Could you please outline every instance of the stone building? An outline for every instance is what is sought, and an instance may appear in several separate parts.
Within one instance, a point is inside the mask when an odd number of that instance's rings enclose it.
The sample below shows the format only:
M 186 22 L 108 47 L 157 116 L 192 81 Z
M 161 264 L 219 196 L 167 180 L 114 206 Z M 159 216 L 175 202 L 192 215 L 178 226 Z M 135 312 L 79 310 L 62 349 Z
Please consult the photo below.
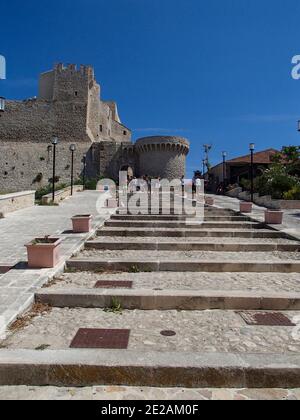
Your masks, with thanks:
M 154 176 L 165 176 L 169 178 L 180 177 L 185 173 L 185 158 L 189 149 L 189 144 L 185 139 L 173 137 L 158 137 L 142 139 L 133 144 L 131 130 L 121 123 L 116 102 L 101 100 L 101 89 L 95 78 L 93 67 L 81 65 L 79 69 L 74 65 L 57 64 L 53 70 L 40 75 L 38 96 L 21 101 L 6 100 L 5 112 L 0 113 L 0 191 L 18 191 L 26 189 L 37 189 L 49 183 L 52 176 L 52 153 L 51 140 L 55 135 L 59 139 L 56 162 L 56 173 L 60 183 L 70 183 L 70 173 L 71 156 L 69 145 L 75 142 L 77 149 L 75 154 L 74 175 L 78 179 L 83 173 L 82 157 L 86 154 L 86 177 L 92 179 L 98 179 L 103 176 L 118 180 L 119 170 L 126 170 L 130 173 L 139 176 L 147 173 Z

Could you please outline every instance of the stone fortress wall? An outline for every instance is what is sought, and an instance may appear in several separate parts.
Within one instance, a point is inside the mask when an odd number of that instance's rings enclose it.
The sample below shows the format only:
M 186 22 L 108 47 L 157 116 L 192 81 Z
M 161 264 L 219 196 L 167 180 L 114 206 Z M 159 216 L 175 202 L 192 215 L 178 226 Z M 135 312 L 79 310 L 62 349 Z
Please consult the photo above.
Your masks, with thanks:
M 170 180 L 179 179 L 186 174 L 186 157 L 189 151 L 189 142 L 185 139 L 180 137 L 160 136 L 156 136 L 152 137 L 149 137 L 138 139 L 135 145 L 139 158 L 139 165 L 140 171 L 150 176 L 155 177 L 159 176 Z
M 80 66 L 79 70 L 74 64 L 66 66 L 59 64 L 52 70 L 40 75 L 38 97 L 19 101 L 6 100 L 5 112 L 0 113 L 0 192 L 11 192 L 29 189 L 37 189 L 48 184 L 52 176 L 52 155 L 51 140 L 54 135 L 60 139 L 57 147 L 56 172 L 60 183 L 70 183 L 71 154 L 68 147 L 74 142 L 77 147 L 74 157 L 74 178 L 79 178 L 83 173 L 82 155 L 87 156 L 87 167 L 86 174 L 88 178 L 97 178 L 101 176 L 117 179 L 119 171 L 130 167 L 137 176 L 146 174 L 165 177 L 181 177 L 185 172 L 185 157 L 188 151 L 188 141 L 172 137 L 157 137 L 138 140 L 136 147 L 131 140 L 131 130 L 121 123 L 116 103 L 112 101 L 102 101 L 101 96 L 101 88 L 96 81 L 93 68 L 89 66 Z

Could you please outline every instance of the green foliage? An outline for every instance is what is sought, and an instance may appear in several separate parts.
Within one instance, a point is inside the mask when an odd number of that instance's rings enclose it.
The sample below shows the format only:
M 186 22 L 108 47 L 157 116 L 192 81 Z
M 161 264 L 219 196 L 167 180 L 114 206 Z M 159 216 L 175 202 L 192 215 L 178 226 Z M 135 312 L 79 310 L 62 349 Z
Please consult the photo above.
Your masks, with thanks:
M 104 311 L 107 312 L 118 314 L 122 314 L 122 307 L 121 303 L 117 298 L 113 297 L 111 302 L 111 306 L 110 307 L 105 309 Z
M 273 164 L 270 168 L 265 171 L 263 175 L 255 180 L 255 188 L 257 192 L 261 195 L 271 195 L 273 199 L 282 199 L 285 193 L 291 190 L 299 184 L 299 178 L 296 177 L 289 174 L 286 167 L 281 164 Z
M 52 184 L 48 184 L 48 185 L 41 188 L 36 191 L 35 195 L 35 199 L 37 200 L 41 200 L 42 197 L 52 192 Z M 55 191 L 57 191 L 66 188 L 68 185 L 64 183 L 62 183 L 55 186 Z
M 85 189 L 90 190 L 96 190 L 97 185 L 98 181 L 97 179 L 93 178 L 91 179 L 86 179 L 85 184 Z
M 140 273 L 140 269 L 135 265 L 131 266 L 129 269 L 129 273 Z
M 269 169 L 265 170 L 263 174 L 254 180 L 254 191 L 262 196 L 265 195 L 270 195 L 274 199 L 299 199 L 300 179 L 300 146 L 284 146 L 281 151 L 275 154 L 272 158 L 272 164 Z M 250 190 L 251 185 L 249 180 L 242 180 L 241 184 L 246 190 Z
M 87 178 L 85 181 L 85 189 L 90 190 L 96 190 L 97 185 L 100 180 L 104 179 L 104 177 L 101 177 L 97 178 Z M 81 181 L 81 186 L 83 183 L 83 179 L 81 178 L 80 177 Z
M 59 176 L 55 176 L 54 181 L 56 183 L 58 183 L 60 179 L 60 177 Z M 53 182 L 53 178 L 49 178 L 48 180 L 49 184 L 52 184 Z
M 43 179 L 43 175 L 42 173 L 38 173 L 34 179 L 33 182 L 33 184 L 38 183 L 40 183 Z
M 285 193 L 284 194 L 284 199 L 287 200 L 300 200 L 300 184 L 296 185 L 292 188 L 292 189 Z

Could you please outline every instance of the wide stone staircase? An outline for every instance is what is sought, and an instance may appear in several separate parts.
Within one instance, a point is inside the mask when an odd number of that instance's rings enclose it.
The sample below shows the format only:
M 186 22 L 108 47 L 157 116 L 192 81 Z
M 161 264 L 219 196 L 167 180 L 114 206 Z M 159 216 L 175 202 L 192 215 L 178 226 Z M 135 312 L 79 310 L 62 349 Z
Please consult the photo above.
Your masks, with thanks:
M 253 221 L 248 217 L 229 210 L 206 206 L 204 223 L 195 223 L 181 215 L 134 215 L 115 213 L 97 233 L 96 237 L 85 244 L 85 249 L 67 262 L 65 272 L 36 293 L 35 316 L 25 318 L 13 327 L 8 337 L 1 344 L 0 385 L 42 385 L 65 386 L 117 385 L 163 387 L 292 388 L 300 387 L 300 257 L 300 243 L 269 227 Z

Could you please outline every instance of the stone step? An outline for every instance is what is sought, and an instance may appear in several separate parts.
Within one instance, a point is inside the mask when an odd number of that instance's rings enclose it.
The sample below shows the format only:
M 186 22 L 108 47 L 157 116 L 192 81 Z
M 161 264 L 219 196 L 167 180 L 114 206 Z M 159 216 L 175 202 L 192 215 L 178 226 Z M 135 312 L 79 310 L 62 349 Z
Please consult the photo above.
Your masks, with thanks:
M 180 222 L 178 221 L 133 221 L 127 221 L 109 220 L 105 222 L 105 227 L 126 228 L 170 228 L 175 229 L 179 228 L 206 229 L 214 229 L 218 228 L 223 229 L 261 229 L 265 228 L 265 225 L 261 223 L 251 222 L 216 222 L 218 221 L 210 222 L 197 222 L 191 223 L 189 220 Z
M 115 288 L 125 287 L 119 282 L 132 282 L 132 290 L 137 289 L 160 291 L 176 290 L 180 291 L 185 290 L 201 290 L 217 292 L 221 290 L 225 292 L 229 292 L 233 291 L 238 292 L 269 293 L 292 293 L 296 295 L 300 293 L 299 273 L 260 273 L 258 277 L 257 273 L 241 272 L 232 273 L 228 272 L 221 273 L 195 272 L 157 272 L 154 274 L 150 272 L 133 273 L 123 272 L 102 273 L 86 272 L 68 272 L 68 271 L 56 277 L 54 281 L 47 285 L 43 290 L 76 288 L 81 289 L 94 289 L 97 281 L 111 281 L 110 287 Z
M 111 350 L 73 350 L 43 351 L 21 350 L 0 350 L 0 385 L 56 386 L 77 387 L 100 385 L 120 385 L 160 387 L 173 387 L 180 386 L 190 388 L 197 387 L 226 388 L 296 388 L 300 386 L 300 357 L 296 355 L 285 355 L 281 354 L 265 355 L 260 354 L 200 353 L 160 352 L 154 351 L 150 352 Z
M 175 229 L 157 228 L 153 229 L 133 228 L 103 228 L 97 231 L 97 235 L 102 237 L 109 236 L 132 237 L 198 237 L 213 237 L 258 238 L 286 238 L 286 236 L 283 232 L 265 229 L 250 230 L 244 229 L 240 230 L 226 229 L 209 229 L 211 230 L 203 229 Z
M 116 214 L 111 216 L 111 220 L 118 220 L 131 221 L 129 220 L 137 221 L 141 220 L 150 221 L 185 221 L 187 216 L 179 215 L 124 215 Z M 245 216 L 209 216 L 205 214 L 204 221 L 241 221 L 239 222 L 246 221 L 250 221 L 250 218 Z
M 255 272 L 260 273 L 267 272 L 300 273 L 300 261 L 288 260 L 280 260 L 268 262 L 267 255 L 265 260 L 257 261 L 246 261 L 240 260 L 236 261 L 224 260 L 185 259 L 181 260 L 176 259 L 172 260 L 172 254 L 169 259 L 147 258 L 107 258 L 94 257 L 86 258 L 74 258 L 67 261 L 66 265 L 68 269 L 73 269 L 79 271 L 126 271 L 130 272 L 134 270 L 137 272 L 153 272 L 170 271 L 174 272 L 178 271 L 203 272 Z
M 113 241 L 107 241 L 103 240 L 95 240 L 85 242 L 85 249 L 114 250 L 146 250 L 169 251 L 173 251 L 177 250 L 182 251 L 204 251 L 227 252 L 269 252 L 273 251 L 294 252 L 300 251 L 300 244 L 261 243 L 257 242 L 247 243 L 235 243 L 191 242 L 160 242 L 156 241 L 150 242 L 141 242 L 143 241 L 132 242 L 124 240 Z
M 236 401 L 249 401 L 266 400 L 276 401 L 299 400 L 300 396 L 300 389 L 266 388 L 237 389 L 233 388 L 206 388 L 160 387 L 146 387 L 97 385 L 89 387 L 77 387 L 25 386 L 0 386 L 0 401 L 17 400 L 33 400 L 38 401 L 49 400 L 71 400 L 106 401 L 110 400 L 119 401 L 137 401 L 141 400 L 148 401 L 175 401 L 179 400 L 200 401 L 206 400 L 215 401 L 225 400 Z
M 199 310 L 281 310 L 300 310 L 300 293 L 250 292 L 244 291 L 178 290 L 164 290 L 158 291 L 147 289 L 136 289 L 132 290 L 116 289 L 81 289 L 77 288 L 55 289 L 48 290 L 42 289 L 35 294 L 35 298 L 36 302 L 56 307 L 83 308 L 108 308 L 112 306 L 113 299 L 117 299 L 123 309 L 134 310 L 184 310 L 188 311 Z
M 154 212 L 158 215 L 180 215 L 185 216 L 185 210 L 180 207 L 161 208 L 157 209 L 145 208 L 141 207 L 138 211 L 132 214 L 130 210 L 126 211 L 126 209 L 120 209 L 116 211 L 116 215 L 136 215 L 136 213 L 143 215 L 148 215 L 152 216 Z M 243 214 L 229 210 L 213 208 L 205 208 L 204 214 L 208 216 L 235 216 L 239 215 L 244 216 Z M 171 210 L 171 212 L 168 211 Z

